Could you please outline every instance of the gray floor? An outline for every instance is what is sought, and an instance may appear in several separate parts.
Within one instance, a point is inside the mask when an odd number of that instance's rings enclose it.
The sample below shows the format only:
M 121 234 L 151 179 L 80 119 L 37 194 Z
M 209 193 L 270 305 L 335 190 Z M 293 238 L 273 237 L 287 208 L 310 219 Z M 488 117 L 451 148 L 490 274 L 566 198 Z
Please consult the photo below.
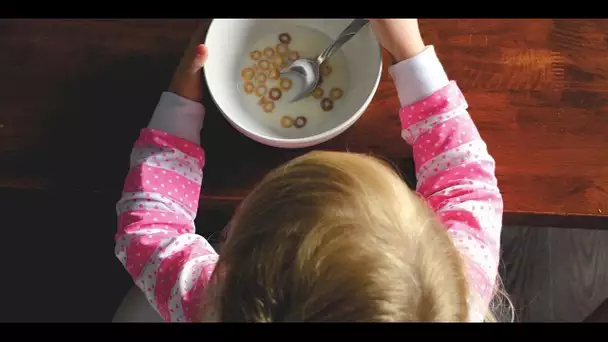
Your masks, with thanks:
M 580 322 L 608 297 L 608 231 L 599 231 L 575 229 L 524 227 L 504 227 L 502 237 L 502 264 L 503 281 L 515 307 L 518 321 L 571 322 Z

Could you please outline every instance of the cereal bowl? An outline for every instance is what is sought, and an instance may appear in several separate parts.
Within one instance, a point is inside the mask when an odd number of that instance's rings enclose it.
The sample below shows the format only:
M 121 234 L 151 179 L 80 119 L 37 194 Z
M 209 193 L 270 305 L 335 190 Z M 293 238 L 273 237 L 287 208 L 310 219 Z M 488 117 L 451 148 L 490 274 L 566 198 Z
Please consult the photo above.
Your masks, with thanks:
M 321 66 L 322 81 L 309 96 L 299 101 L 290 102 L 302 85 L 301 79 L 292 75 L 280 75 L 279 71 L 295 59 L 302 57 L 315 59 L 343 30 L 350 23 L 351 19 L 216 19 L 211 22 L 205 41 L 209 54 L 205 67 L 205 76 L 212 98 L 227 120 L 241 133 L 258 142 L 279 148 L 300 148 L 312 146 L 330 140 L 345 131 L 361 116 L 371 101 L 376 91 L 381 77 L 382 61 L 381 50 L 368 24 Z

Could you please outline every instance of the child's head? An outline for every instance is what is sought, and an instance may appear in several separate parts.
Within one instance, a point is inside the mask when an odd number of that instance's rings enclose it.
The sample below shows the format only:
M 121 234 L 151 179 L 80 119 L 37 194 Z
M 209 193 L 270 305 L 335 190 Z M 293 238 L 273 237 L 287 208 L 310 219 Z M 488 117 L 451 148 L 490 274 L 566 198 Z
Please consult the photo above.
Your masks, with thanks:
M 216 284 L 214 307 L 220 321 L 466 321 L 468 317 L 468 288 L 462 259 L 445 229 L 418 196 L 410 190 L 392 169 L 378 160 L 365 155 L 331 152 L 313 152 L 289 162 L 270 173 L 245 200 L 232 220 L 214 277 Z

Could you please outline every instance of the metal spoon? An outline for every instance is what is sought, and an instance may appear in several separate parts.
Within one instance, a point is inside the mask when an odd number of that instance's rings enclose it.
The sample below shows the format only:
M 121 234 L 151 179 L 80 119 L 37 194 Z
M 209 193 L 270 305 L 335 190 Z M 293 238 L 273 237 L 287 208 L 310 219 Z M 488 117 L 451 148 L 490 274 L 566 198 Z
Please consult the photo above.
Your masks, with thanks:
M 331 44 L 318 56 L 316 60 L 305 58 L 298 59 L 281 71 L 281 74 L 288 73 L 295 73 L 303 79 L 304 85 L 300 91 L 290 102 L 294 102 L 303 98 L 311 92 L 318 84 L 320 77 L 320 65 L 337 51 L 357 33 L 362 28 L 369 22 L 365 19 L 355 19 L 344 29 L 335 41 Z

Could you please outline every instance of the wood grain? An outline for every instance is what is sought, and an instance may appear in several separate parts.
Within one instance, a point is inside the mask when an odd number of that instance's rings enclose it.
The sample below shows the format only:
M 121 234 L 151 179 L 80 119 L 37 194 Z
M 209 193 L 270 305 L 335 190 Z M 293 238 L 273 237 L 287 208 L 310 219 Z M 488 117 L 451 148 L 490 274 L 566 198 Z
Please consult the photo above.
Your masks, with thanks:
M 608 20 L 596 20 L 460 20 L 421 20 L 421 29 L 427 43 L 435 45 L 450 77 L 458 81 L 470 104 L 470 111 L 497 162 L 497 174 L 505 202 L 505 223 L 608 228 L 608 133 Z M 76 191 L 111 192 L 119 190 L 128 167 L 128 155 L 141 127 L 146 125 L 161 92 L 165 89 L 190 35 L 198 23 L 192 20 L 0 20 L 0 103 L 0 187 Z M 230 212 L 264 174 L 273 167 L 308 150 L 282 150 L 261 145 L 239 134 L 223 118 L 205 91 L 207 114 L 202 139 L 208 158 L 202 204 Z M 405 173 L 411 174 L 411 150 L 400 140 L 397 113 L 399 105 L 394 87 L 385 67 L 379 89 L 367 111 L 355 125 L 342 135 L 315 148 L 372 153 L 389 160 Z

